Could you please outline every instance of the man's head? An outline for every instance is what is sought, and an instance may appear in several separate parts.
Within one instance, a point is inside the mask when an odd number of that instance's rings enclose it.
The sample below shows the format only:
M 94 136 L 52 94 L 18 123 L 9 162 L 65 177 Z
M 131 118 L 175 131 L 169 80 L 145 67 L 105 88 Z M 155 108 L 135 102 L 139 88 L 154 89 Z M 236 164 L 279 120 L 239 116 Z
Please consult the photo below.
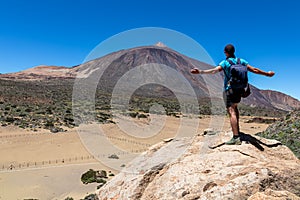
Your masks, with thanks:
M 235 57 L 234 52 L 235 54 L 235 49 L 233 45 L 231 44 L 227 44 L 229 45 L 226 45 L 224 49 L 224 53 L 225 53 L 227 58 L 231 57 Z

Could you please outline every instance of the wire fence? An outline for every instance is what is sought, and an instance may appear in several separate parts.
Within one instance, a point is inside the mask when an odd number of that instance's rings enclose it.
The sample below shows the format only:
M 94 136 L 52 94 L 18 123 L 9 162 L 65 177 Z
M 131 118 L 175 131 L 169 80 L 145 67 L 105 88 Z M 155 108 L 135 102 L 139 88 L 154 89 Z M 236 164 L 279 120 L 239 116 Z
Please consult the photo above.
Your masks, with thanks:
M 42 136 L 46 134 L 36 133 L 25 133 L 23 134 L 14 134 L 4 135 L 0 135 L 0 139 L 11 138 L 25 137 L 30 136 Z
M 123 143 L 129 143 L 132 147 L 136 146 L 137 147 L 130 150 L 117 152 L 117 153 L 104 154 L 92 155 L 86 155 L 78 156 L 63 158 L 56 159 L 52 159 L 41 161 L 20 162 L 14 161 L 2 163 L 0 158 L 0 171 L 5 171 L 20 170 L 29 168 L 33 168 L 51 166 L 68 164 L 86 162 L 90 160 L 95 160 L 103 158 L 110 158 L 111 155 L 117 155 L 118 157 L 123 155 L 135 153 L 142 153 L 148 150 L 149 147 L 154 144 L 151 144 L 134 140 L 123 137 L 110 136 L 104 135 L 100 135 L 105 137 L 109 140 L 114 140 Z M 23 134 L 16 134 L 4 135 L 0 135 L 0 140 L 4 141 L 17 138 L 22 138 L 22 140 L 16 140 L 12 143 L 20 142 L 24 142 L 24 138 L 28 137 L 47 136 L 43 133 L 25 133 Z M 26 144 L 32 143 L 36 143 L 36 141 L 28 140 Z M 114 156 L 110 159 L 116 159 Z M 68 134 L 67 132 L 63 134 Z
M 148 149 L 132 149 L 132 150 L 125 152 L 120 152 L 107 154 L 91 155 L 76 156 L 74 157 L 64 158 L 51 160 L 37 161 L 24 162 L 20 163 L 16 162 L 11 162 L 8 164 L 0 164 L 1 168 L 0 167 L 0 171 L 5 171 L 20 170 L 29 168 L 33 168 L 51 166 L 68 164 L 85 162 L 90 160 L 90 161 L 99 159 L 104 158 L 119 159 L 119 156 L 126 155 L 134 153 L 142 153 L 146 151 Z
M 123 137 L 119 137 L 103 135 L 99 135 L 108 139 L 115 140 L 122 142 L 138 145 L 148 147 L 149 147 L 154 144 L 152 144 L 141 142 L 134 140 Z M 18 134 L 4 135 L 0 135 L 0 139 L 20 138 L 22 137 L 41 136 L 47 136 L 46 134 L 36 133 L 29 133 L 27 134 Z M 28 142 L 34 142 L 30 140 L 29 140 Z M 19 141 L 20 142 L 25 142 L 23 141 Z M 69 133 L 65 133 L 63 134 L 67 134 Z M 18 141 L 14 141 L 14 142 L 18 142 Z

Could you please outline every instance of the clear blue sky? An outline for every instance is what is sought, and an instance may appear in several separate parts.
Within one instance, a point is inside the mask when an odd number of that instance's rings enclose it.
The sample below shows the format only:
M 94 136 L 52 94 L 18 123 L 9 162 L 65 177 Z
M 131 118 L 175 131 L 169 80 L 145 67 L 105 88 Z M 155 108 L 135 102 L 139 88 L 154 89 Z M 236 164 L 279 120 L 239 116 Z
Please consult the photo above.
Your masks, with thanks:
M 223 49 L 227 43 L 232 43 L 236 46 L 237 56 L 245 58 L 249 63 L 266 71 L 273 70 L 277 74 L 272 78 L 250 75 L 252 84 L 262 89 L 270 89 L 280 91 L 300 99 L 300 91 L 298 87 L 300 83 L 298 66 L 300 62 L 300 1 L 294 0 L 243 0 L 204 0 L 153 0 L 149 1 L 135 0 L 79 0 L 75 1 L 67 0 L 22 0 L 18 1 L 12 0 L 8 1 L 0 0 L 0 73 L 15 72 L 41 64 L 48 65 L 73 66 L 82 63 L 91 50 L 103 41 L 121 32 L 136 28 L 147 27 L 160 27 L 174 30 L 187 35 L 203 46 L 213 59 L 215 63 L 219 63 L 224 58 Z M 180 52 L 180 46 L 175 49 Z M 120 44 L 120 49 L 125 47 Z

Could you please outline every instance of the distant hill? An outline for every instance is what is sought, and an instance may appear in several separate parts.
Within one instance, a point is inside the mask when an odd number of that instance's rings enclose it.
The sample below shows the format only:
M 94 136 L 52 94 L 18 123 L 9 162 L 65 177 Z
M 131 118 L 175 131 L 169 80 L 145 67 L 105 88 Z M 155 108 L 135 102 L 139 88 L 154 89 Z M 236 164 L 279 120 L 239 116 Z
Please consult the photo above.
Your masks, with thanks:
M 261 90 L 260 93 L 275 107 L 279 109 L 288 110 L 292 110 L 295 108 L 299 108 L 299 100 L 283 93 L 275 91 L 269 90 Z
M 212 68 L 212 66 L 188 57 L 167 47 L 160 42 L 159 45 L 138 47 L 115 52 L 94 60 L 82 64 L 71 68 L 51 66 L 39 66 L 19 72 L 7 74 L 1 74 L 0 79 L 7 79 L 21 81 L 25 80 L 38 81 L 59 79 L 62 81 L 66 79 L 75 79 L 79 71 L 89 77 L 98 68 L 107 67 L 99 82 L 99 87 L 107 92 L 111 92 L 119 79 L 128 71 L 138 66 L 151 63 L 164 64 L 174 69 L 183 75 L 186 80 L 188 80 L 197 95 L 198 99 L 207 99 L 213 96 L 222 99 L 222 90 L 223 82 L 221 76 L 211 75 L 192 75 L 189 70 L 195 67 L 202 69 L 207 69 Z M 299 100 L 285 94 L 279 92 L 268 90 L 261 90 L 251 85 L 252 94 L 241 102 L 246 105 L 250 106 L 251 108 L 260 107 L 268 109 L 289 111 L 296 108 L 300 108 L 300 104 Z M 143 87 L 136 92 L 142 96 L 149 96 L 154 95 L 158 97 L 174 97 L 174 94 L 167 88 L 157 85 L 153 86 Z
M 59 78 L 67 79 L 68 78 L 73 78 L 77 75 L 70 73 L 70 68 L 65 67 L 61 66 L 49 66 L 41 65 L 18 72 L 15 73 L 1 74 L 0 78 L 4 79 L 21 80 L 43 80 Z

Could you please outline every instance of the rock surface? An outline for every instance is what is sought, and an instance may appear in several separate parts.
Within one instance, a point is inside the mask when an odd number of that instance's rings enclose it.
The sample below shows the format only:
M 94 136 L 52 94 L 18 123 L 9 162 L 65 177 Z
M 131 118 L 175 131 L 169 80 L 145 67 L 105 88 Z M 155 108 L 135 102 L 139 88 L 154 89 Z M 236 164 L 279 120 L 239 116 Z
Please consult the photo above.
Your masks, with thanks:
M 218 144 L 230 139 L 232 133 L 226 133 L 222 132 L 217 135 L 209 136 L 198 135 L 193 138 L 181 138 L 166 142 L 162 142 L 154 146 L 131 162 L 128 166 L 113 179 L 97 191 L 99 199 L 107 200 L 112 199 L 130 199 L 135 200 L 142 199 L 146 200 L 153 199 L 217 199 L 249 199 L 253 200 L 260 199 L 299 199 L 300 191 L 300 161 L 285 145 L 274 145 L 274 147 L 264 147 L 259 149 L 250 143 L 243 141 L 241 145 L 234 145 L 232 146 L 224 145 L 214 149 L 207 148 L 213 144 Z M 255 136 L 258 140 L 268 144 L 274 144 L 278 142 L 274 140 L 269 140 Z

